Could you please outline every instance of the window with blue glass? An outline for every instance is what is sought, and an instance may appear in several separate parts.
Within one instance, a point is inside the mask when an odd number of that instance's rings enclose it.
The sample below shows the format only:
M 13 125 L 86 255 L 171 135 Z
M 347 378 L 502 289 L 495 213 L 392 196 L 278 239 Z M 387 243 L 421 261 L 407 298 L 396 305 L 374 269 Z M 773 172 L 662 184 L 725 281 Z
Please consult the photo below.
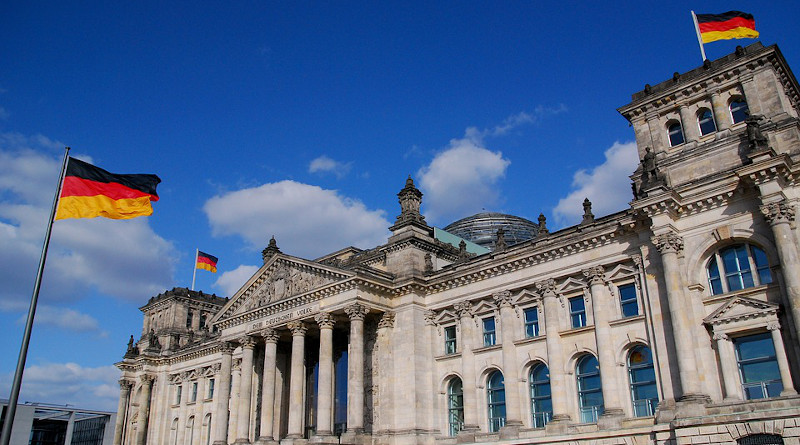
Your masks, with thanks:
M 455 354 L 457 350 L 456 330 L 456 326 L 448 326 L 444 328 L 445 348 L 445 354 Z
M 684 137 L 682 127 L 680 123 L 674 121 L 669 123 L 667 128 L 668 130 L 668 135 L 670 143 L 670 146 L 676 146 L 684 143 Z
M 586 326 L 587 324 L 585 305 L 583 297 L 569 298 L 569 303 L 571 324 L 572 328 L 576 328 Z
M 482 320 L 483 324 L 483 342 L 484 346 L 491 346 L 496 344 L 496 332 L 495 321 L 494 317 L 487 317 Z
M 774 346 L 770 333 L 763 333 L 733 339 L 742 387 L 746 399 L 759 399 L 779 396 L 783 389 Z
M 729 107 L 732 123 L 736 124 L 745 121 L 749 114 L 749 109 L 747 104 L 745 100 L 741 97 L 737 97 L 732 100 Z
M 524 315 L 525 331 L 526 337 L 535 337 L 539 335 L 538 307 L 532 307 L 524 310 Z
M 455 377 L 448 386 L 447 394 L 448 400 L 448 416 L 449 436 L 455 436 L 463 428 L 464 420 L 464 411 L 463 388 L 461 379 Z
M 772 279 L 768 261 L 765 253 L 762 249 L 750 244 L 736 244 L 719 250 L 712 255 L 706 268 L 711 293 L 715 295 L 771 283 Z
M 487 392 L 488 414 L 489 432 L 497 432 L 505 425 L 506 419 L 505 392 L 503 374 L 499 371 L 493 371 L 489 376 L 487 383 Z
M 658 396 L 653 362 L 651 352 L 648 347 L 639 345 L 632 349 L 628 356 L 628 370 L 631 395 L 633 406 L 633 412 L 635 417 L 644 417 L 653 416 L 658 403 Z
M 603 413 L 604 403 L 603 399 L 600 373 L 598 360 L 593 355 L 585 355 L 579 359 L 576 368 L 577 382 L 580 413 L 580 423 L 596 423 L 599 415 Z
M 551 420 L 553 411 L 552 404 L 549 368 L 541 362 L 531 369 L 529 378 L 530 384 L 531 407 L 532 417 L 532 426 L 535 428 L 542 428 Z
M 712 113 L 709 109 L 701 109 L 698 113 L 697 117 L 698 119 L 698 124 L 701 135 L 707 135 L 716 132 L 716 127 Z
M 634 284 L 632 283 L 618 286 L 618 290 L 620 301 L 621 312 L 623 317 L 630 317 L 639 315 L 639 311 L 636 288 Z

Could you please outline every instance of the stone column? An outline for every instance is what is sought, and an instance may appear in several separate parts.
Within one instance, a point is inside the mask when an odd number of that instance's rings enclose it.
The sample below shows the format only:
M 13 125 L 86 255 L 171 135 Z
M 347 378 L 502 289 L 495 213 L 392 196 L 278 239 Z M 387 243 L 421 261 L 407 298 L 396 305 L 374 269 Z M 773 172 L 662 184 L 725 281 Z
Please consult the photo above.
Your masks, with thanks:
M 725 400 L 741 400 L 740 389 L 738 382 L 738 373 L 735 356 L 732 343 L 728 335 L 721 333 L 714 333 L 713 338 L 716 344 L 719 355 L 723 381 L 723 385 L 725 392 Z
M 332 429 L 333 421 L 333 405 L 332 401 L 333 391 L 333 332 L 334 320 L 331 314 L 326 312 L 322 312 L 315 317 L 315 321 L 318 323 L 320 331 L 319 362 L 317 399 L 317 419 L 316 434 L 320 436 L 331 436 L 333 433 Z
M 179 444 L 184 444 L 185 442 L 186 424 L 188 419 L 187 412 L 187 403 L 190 396 L 189 393 L 190 387 L 188 384 L 188 373 L 183 371 L 180 375 L 181 399 L 177 402 L 179 403 L 177 432 L 176 437 L 177 437 L 176 442 Z
M 697 141 L 699 133 L 699 129 L 697 125 L 697 119 L 689 110 L 687 104 L 681 104 L 679 108 L 682 129 L 684 134 L 685 142 L 693 142 Z
M 232 353 L 234 349 L 233 345 L 228 342 L 223 342 L 221 346 L 221 365 L 219 373 L 217 392 L 214 395 L 215 411 L 212 418 L 214 422 L 213 435 L 213 445 L 227 445 L 230 389 L 232 370 Z
M 566 399 L 567 389 L 566 375 L 564 369 L 564 359 L 559 332 L 559 313 L 562 308 L 555 291 L 555 280 L 549 279 L 536 284 L 536 286 L 543 298 L 545 321 L 545 329 L 548 364 L 550 376 L 553 411 L 551 423 L 569 422 L 570 418 L 568 411 L 568 404 Z
M 517 317 L 514 309 L 511 304 L 511 293 L 507 291 L 494 293 L 493 298 L 500 309 L 502 344 L 502 356 L 505 387 L 506 409 L 506 427 L 521 427 L 523 423 L 519 386 L 520 382 L 515 343 L 515 322 Z
M 711 92 L 711 99 L 714 118 L 718 132 L 729 129 L 731 123 L 729 116 L 728 108 L 725 102 L 721 97 L 719 90 L 716 89 Z
M 464 404 L 464 422 L 463 431 L 473 434 L 480 429 L 479 424 L 479 413 L 485 412 L 478 407 L 476 388 L 476 375 L 473 350 L 474 334 L 473 328 L 474 326 L 473 310 L 472 303 L 468 301 L 455 304 L 455 310 L 459 315 L 460 319 L 461 341 L 462 375 L 462 388 Z
M 776 355 L 776 359 L 779 369 L 783 387 L 780 396 L 796 395 L 789 365 L 786 354 L 780 329 L 780 323 L 777 321 L 767 323 L 767 328 L 771 333 Z
M 197 382 L 197 394 L 195 405 L 194 436 L 198 441 L 202 437 L 204 406 L 204 394 L 206 379 L 202 368 L 199 368 L 195 371 L 198 377 Z
M 364 424 L 364 362 L 365 358 L 364 349 L 364 319 L 369 309 L 359 303 L 355 303 L 344 308 L 350 320 L 350 348 L 348 358 L 347 432 L 359 433 L 363 432 Z
M 760 209 L 766 220 L 771 226 L 786 287 L 786 296 L 794 324 L 795 332 L 800 334 L 800 273 L 796 273 L 800 268 L 800 261 L 794 235 L 791 226 L 795 219 L 795 209 L 784 200 L 764 205 Z
M 663 150 L 669 146 L 666 129 L 661 123 L 660 125 L 658 114 L 654 112 L 651 112 L 646 114 L 646 121 L 653 148 L 653 153 L 657 153 Z M 649 144 L 646 143 L 640 146 L 642 150 Z M 639 155 L 644 157 L 644 151 Z
M 151 391 L 154 380 L 153 376 L 145 374 L 140 376 L 141 388 L 141 397 L 139 401 L 139 406 L 137 420 L 137 428 L 135 440 L 135 445 L 145 445 L 148 431 L 148 421 L 151 396 Z
M 119 379 L 120 390 L 120 394 L 118 406 L 117 417 L 115 423 L 114 445 L 122 445 L 124 427 L 126 422 L 129 403 L 129 399 L 131 390 L 132 382 L 126 379 Z
M 287 327 L 292 331 L 292 342 L 290 376 L 289 410 L 287 438 L 294 439 L 303 437 L 302 425 L 304 409 L 303 410 L 304 368 L 305 340 L 305 334 L 307 330 L 303 322 L 297 321 L 288 323 Z
M 244 336 L 239 341 L 242 348 L 242 358 L 241 371 L 240 390 L 237 414 L 237 438 L 235 443 L 240 444 L 250 444 L 249 436 L 251 411 L 251 405 L 252 387 L 254 364 L 254 350 L 256 343 L 255 339 L 250 336 Z
M 708 396 L 701 393 L 699 380 L 697 376 L 697 364 L 695 356 L 695 344 L 692 336 L 695 331 L 687 309 L 690 305 L 684 294 L 678 258 L 678 252 L 683 249 L 683 239 L 671 231 L 653 237 L 652 241 L 661 254 L 665 285 L 672 327 L 672 334 L 677 354 L 677 359 L 682 393 L 678 400 L 697 400 L 705 402 L 709 400 Z
M 614 351 L 614 346 L 611 334 L 610 321 L 612 314 L 616 313 L 614 301 L 607 287 L 603 266 L 596 266 L 582 271 L 585 278 L 589 281 L 592 303 L 598 359 L 602 384 L 602 391 L 604 403 L 604 411 L 603 416 L 620 416 L 624 415 L 620 398 L 620 389 L 618 383 L 617 369 Z
M 260 433 L 259 442 L 263 442 L 275 440 L 273 431 L 274 421 L 274 407 L 276 368 L 277 346 L 279 335 L 275 330 L 268 328 L 261 331 L 261 335 L 264 339 L 265 343 L 265 348 L 263 374 L 260 428 Z

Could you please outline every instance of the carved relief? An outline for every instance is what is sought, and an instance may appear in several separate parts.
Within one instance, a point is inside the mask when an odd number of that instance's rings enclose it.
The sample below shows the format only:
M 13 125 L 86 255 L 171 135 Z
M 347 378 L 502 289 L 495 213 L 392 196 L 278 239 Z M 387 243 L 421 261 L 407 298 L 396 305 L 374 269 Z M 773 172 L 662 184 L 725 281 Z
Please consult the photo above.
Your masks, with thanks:
M 784 201 L 768 204 L 760 207 L 761 211 L 768 223 L 774 225 L 784 223 L 792 223 L 795 218 L 795 209 Z
M 683 250 L 683 239 L 679 236 L 672 232 L 666 233 L 654 236 L 651 240 L 660 253 L 677 253 Z
M 260 283 L 250 299 L 243 305 L 246 310 L 250 310 L 296 295 L 308 292 L 329 282 L 322 276 L 285 265 L 279 265 L 272 270 Z

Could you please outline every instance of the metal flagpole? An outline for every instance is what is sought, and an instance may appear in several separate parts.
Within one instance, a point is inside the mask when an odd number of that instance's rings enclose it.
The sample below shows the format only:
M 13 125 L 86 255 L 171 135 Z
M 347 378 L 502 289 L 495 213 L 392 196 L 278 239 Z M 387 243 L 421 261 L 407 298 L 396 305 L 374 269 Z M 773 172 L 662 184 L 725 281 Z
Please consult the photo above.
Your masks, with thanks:
M 65 152 L 54 199 L 42 249 L 37 275 L 33 291 L 16 369 L 11 391 L 7 413 L 5 417 L 0 441 L 0 445 L 9 445 L 22 379 L 36 308 L 40 288 L 53 225 L 68 160 L 70 147 L 65 147 Z
M 195 284 L 197 266 L 197 262 L 199 255 L 199 249 L 196 249 L 196 254 L 195 261 L 193 267 L 193 276 L 191 290 L 194 290 Z
M 706 59 L 705 51 L 704 53 L 704 48 L 697 18 L 695 13 L 692 9 L 691 13 L 693 20 L 694 25 L 700 48 L 701 52 L 702 60 L 704 63 Z

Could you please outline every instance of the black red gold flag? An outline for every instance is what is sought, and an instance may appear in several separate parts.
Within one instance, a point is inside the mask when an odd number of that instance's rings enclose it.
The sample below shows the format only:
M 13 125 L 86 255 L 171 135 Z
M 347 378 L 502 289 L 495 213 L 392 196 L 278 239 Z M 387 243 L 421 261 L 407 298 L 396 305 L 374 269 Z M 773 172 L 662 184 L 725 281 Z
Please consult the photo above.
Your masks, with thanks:
M 218 261 L 218 258 L 212 255 L 203 252 L 198 250 L 196 265 L 196 269 L 200 269 L 209 271 L 215 274 L 217 270 L 216 266 Z
M 748 38 L 759 38 L 759 33 L 755 29 L 755 21 L 751 14 L 738 11 L 731 11 L 721 14 L 696 14 L 697 23 L 703 44 L 718 40 Z

